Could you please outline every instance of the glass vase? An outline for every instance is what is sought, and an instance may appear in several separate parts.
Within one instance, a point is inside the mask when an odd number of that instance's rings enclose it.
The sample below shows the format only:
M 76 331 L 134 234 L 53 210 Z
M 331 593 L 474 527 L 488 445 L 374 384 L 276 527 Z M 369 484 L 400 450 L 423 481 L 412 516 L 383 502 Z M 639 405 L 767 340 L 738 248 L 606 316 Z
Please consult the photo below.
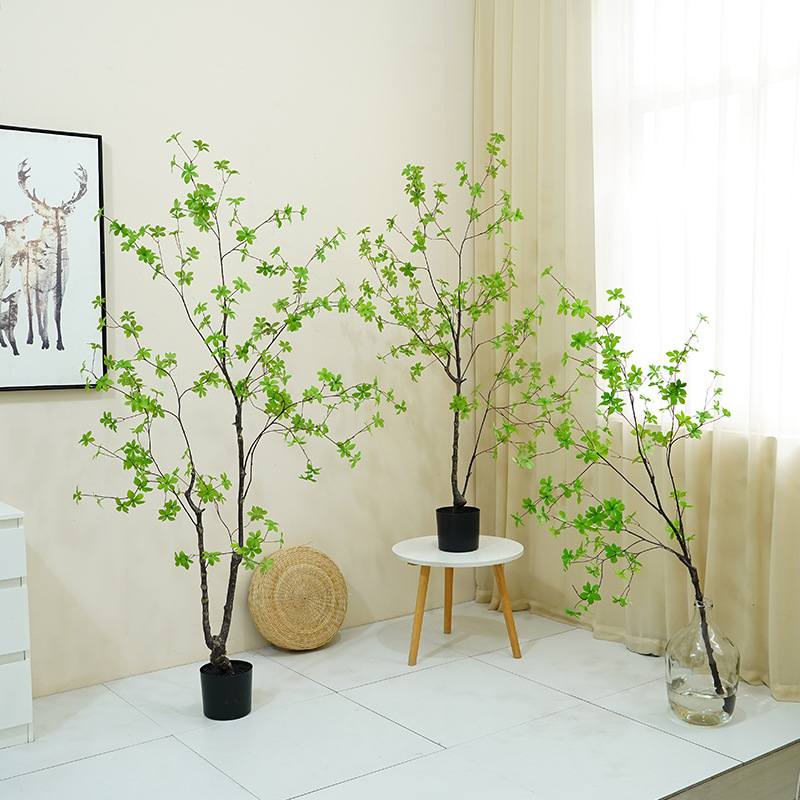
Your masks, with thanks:
M 738 648 L 719 628 L 714 619 L 712 600 L 705 599 L 696 603 L 691 621 L 668 640 L 665 653 L 667 693 L 671 709 L 681 719 L 691 724 L 710 726 L 724 724 L 731 716 L 734 709 L 739 678 L 740 658 Z

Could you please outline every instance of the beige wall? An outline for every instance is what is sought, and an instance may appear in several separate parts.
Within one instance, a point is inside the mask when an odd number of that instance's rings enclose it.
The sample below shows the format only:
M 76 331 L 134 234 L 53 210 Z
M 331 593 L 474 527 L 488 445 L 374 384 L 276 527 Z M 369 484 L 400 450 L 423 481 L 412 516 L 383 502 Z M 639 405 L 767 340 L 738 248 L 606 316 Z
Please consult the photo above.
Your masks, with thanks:
M 103 135 L 107 212 L 133 223 L 162 221 L 176 189 L 167 169 L 171 152 L 163 141 L 176 130 L 205 140 L 243 172 L 242 194 L 267 209 L 290 202 L 309 206 L 308 235 L 314 238 L 341 225 L 350 235 L 347 246 L 328 264 L 349 282 L 358 282 L 366 267 L 356 259 L 356 230 L 395 213 L 403 203 L 400 170 L 409 161 L 428 164 L 435 175 L 449 178 L 455 160 L 471 154 L 473 2 L 464 0 L 235 0 L 229 2 L 152 0 L 123 3 L 104 0 L 2 0 L 0 7 L 0 121 L 5 124 Z M 148 509 L 126 517 L 71 500 L 75 484 L 103 490 L 111 477 L 76 444 L 81 433 L 94 426 L 105 401 L 78 391 L 0 392 L 0 499 L 26 512 L 34 685 L 39 695 L 204 658 L 196 575 L 173 567 L 172 550 L 192 547 L 185 528 L 159 526 Z M 447 501 L 446 415 L 428 415 L 418 401 L 409 415 L 391 418 L 384 433 L 364 443 L 364 463 L 353 473 L 333 458 L 318 486 L 295 480 L 280 451 L 264 458 L 263 503 L 283 525 L 289 546 L 307 543 L 328 553 L 342 567 L 350 592 L 347 627 L 410 612 L 416 585 L 415 571 L 390 557 L 392 542 L 431 531 L 432 508 Z M 137 275 L 137 265 L 108 242 L 106 266 L 109 306 L 161 309 L 150 282 Z M 373 373 L 376 341 L 357 332 L 354 319 L 328 332 L 330 361 L 353 373 Z M 263 644 L 247 616 L 243 590 L 230 651 Z M 472 576 L 460 575 L 459 599 L 470 596 Z M 441 598 L 438 575 L 430 593 Z M 428 382 L 425 397 L 435 399 L 435 388 Z M 400 371 L 386 376 L 400 383 Z

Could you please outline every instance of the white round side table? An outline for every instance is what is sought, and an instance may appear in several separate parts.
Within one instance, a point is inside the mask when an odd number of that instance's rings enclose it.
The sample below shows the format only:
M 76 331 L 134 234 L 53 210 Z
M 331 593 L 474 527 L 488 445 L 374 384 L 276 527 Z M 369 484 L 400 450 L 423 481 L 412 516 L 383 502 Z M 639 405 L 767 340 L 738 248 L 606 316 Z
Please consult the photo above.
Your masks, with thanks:
M 511 539 L 489 536 L 480 536 L 478 550 L 462 553 L 446 552 L 438 549 L 437 535 L 404 540 L 394 545 L 392 551 L 397 558 L 410 564 L 420 566 L 420 576 L 408 663 L 412 666 L 416 664 L 429 577 L 431 567 L 443 567 L 445 571 L 445 590 L 444 633 L 451 633 L 452 619 L 453 574 L 455 568 L 493 567 L 502 609 L 514 658 L 522 658 L 508 595 L 502 564 L 521 558 L 524 550 L 523 545 Z

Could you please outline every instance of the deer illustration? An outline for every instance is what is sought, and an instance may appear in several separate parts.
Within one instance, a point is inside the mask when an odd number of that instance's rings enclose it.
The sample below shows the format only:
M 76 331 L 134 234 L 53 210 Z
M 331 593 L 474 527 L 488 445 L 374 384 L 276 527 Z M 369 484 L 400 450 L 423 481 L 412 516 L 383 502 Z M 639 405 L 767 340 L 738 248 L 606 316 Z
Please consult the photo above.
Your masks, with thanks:
M 17 289 L 16 291 L 0 299 L 0 346 L 5 347 L 10 345 L 14 356 L 19 355 L 14 333 L 18 317 L 18 302 L 21 290 Z M 9 339 L 6 345 L 5 338 Z
M 6 347 L 6 337 L 14 355 L 19 355 L 14 334 L 17 321 L 17 308 L 20 291 L 16 288 L 21 282 L 20 274 L 28 259 L 28 244 L 25 234 L 25 228 L 33 215 L 29 215 L 21 220 L 8 220 L 0 215 L 0 225 L 4 230 L 4 238 L 2 248 L 0 248 L 0 346 Z
M 36 196 L 35 190 L 28 190 L 29 169 L 26 158 L 18 166 L 18 180 L 21 190 L 31 202 L 34 213 L 43 218 L 38 240 L 27 242 L 27 263 L 22 275 L 23 287 L 28 304 L 28 320 L 29 326 L 27 344 L 33 344 L 33 320 L 34 306 L 42 349 L 48 349 L 50 344 L 48 330 L 49 298 L 53 294 L 54 316 L 57 334 L 57 350 L 64 350 L 61 326 L 61 313 L 69 270 L 69 258 L 67 246 L 67 217 L 73 213 L 76 203 L 86 194 L 88 177 L 86 169 L 79 164 L 75 172 L 79 185 L 72 197 L 58 205 L 51 205 Z

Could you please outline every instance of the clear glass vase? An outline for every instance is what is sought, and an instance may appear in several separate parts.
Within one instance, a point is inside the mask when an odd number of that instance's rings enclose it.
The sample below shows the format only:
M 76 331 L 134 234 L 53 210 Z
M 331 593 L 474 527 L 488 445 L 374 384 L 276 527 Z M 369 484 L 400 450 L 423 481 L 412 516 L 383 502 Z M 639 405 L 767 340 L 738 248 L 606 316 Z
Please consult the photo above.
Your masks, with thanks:
M 692 724 L 710 726 L 722 724 L 728 721 L 734 710 L 739 677 L 740 659 L 738 648 L 715 624 L 712 601 L 705 599 L 696 603 L 691 621 L 668 640 L 665 653 L 667 693 L 671 709 L 681 719 Z

